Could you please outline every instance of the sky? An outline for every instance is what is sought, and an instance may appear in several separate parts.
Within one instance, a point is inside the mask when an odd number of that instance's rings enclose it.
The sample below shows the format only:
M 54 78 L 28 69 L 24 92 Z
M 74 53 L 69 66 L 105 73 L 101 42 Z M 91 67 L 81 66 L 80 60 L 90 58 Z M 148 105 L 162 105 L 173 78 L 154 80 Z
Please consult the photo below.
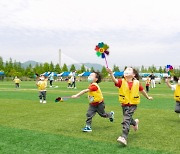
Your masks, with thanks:
M 29 60 L 33 60 L 39 62 L 49 62 L 58 63 L 58 51 L 61 50 L 62 54 L 62 63 L 70 64 L 77 63 L 97 63 L 105 65 L 104 59 L 97 57 L 94 48 L 99 42 L 103 42 L 109 45 L 110 55 L 106 57 L 108 64 L 111 68 L 114 64 L 118 66 L 149 66 L 153 65 L 158 66 L 164 66 L 168 64 L 176 66 L 180 66 L 180 1 L 178 0 L 0 0 L 0 55 L 4 61 L 11 58 L 17 61 L 24 62 Z

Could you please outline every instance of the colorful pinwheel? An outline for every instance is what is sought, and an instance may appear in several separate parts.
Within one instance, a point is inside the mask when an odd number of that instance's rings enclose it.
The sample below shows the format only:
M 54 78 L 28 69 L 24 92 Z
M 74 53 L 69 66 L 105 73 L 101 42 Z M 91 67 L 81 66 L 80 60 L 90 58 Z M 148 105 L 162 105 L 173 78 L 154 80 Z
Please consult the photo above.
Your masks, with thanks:
M 103 43 L 103 42 L 99 43 L 97 44 L 99 45 L 96 45 L 95 49 L 97 56 L 105 59 L 106 65 L 108 69 L 107 59 L 106 61 L 106 55 L 109 55 L 109 51 L 108 50 L 109 46 L 108 45 Z
M 172 73 L 173 71 L 173 66 L 171 65 L 167 65 L 166 68 L 166 73 L 167 71 L 169 76 L 171 71 Z

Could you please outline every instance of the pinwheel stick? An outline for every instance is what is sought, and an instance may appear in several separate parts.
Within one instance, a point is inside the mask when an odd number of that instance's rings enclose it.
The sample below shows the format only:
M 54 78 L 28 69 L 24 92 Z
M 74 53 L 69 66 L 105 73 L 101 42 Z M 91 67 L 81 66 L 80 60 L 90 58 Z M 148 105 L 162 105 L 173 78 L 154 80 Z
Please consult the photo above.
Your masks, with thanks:
M 104 59 L 105 57 L 106 66 L 108 69 L 108 65 L 107 60 L 105 55 Z

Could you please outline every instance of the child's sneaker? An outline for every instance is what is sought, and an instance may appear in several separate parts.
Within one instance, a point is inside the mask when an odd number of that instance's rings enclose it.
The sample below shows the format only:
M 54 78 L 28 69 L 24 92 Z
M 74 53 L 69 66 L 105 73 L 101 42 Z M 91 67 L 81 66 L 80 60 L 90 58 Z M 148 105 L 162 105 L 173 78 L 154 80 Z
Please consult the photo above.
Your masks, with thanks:
M 139 120 L 137 119 L 135 119 L 136 125 L 137 126 L 133 126 L 134 131 L 137 131 L 138 129 Z
M 43 102 L 40 98 L 40 103 L 42 103 Z
M 113 122 L 114 120 L 114 112 L 113 111 L 109 112 L 111 113 L 111 117 L 109 118 L 110 122 Z
M 127 145 L 127 142 L 125 138 L 120 136 L 119 137 L 117 140 L 118 142 L 125 146 Z
M 83 128 L 83 132 L 92 132 L 92 131 L 91 127 L 87 127 L 87 126 Z
M 43 102 L 45 105 L 46 101 L 46 100 L 44 100 Z

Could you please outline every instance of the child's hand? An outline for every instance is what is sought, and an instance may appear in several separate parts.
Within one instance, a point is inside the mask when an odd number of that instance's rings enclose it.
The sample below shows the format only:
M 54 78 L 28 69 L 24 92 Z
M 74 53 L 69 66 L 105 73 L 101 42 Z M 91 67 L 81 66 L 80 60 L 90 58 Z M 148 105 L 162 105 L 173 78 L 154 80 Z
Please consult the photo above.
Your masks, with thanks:
M 112 74 L 113 73 L 111 69 L 110 68 L 106 68 L 106 71 L 110 74 Z
M 153 97 L 150 96 L 149 95 L 147 99 L 149 100 L 153 100 Z
M 72 95 L 71 98 L 78 98 L 78 96 L 76 95 Z

